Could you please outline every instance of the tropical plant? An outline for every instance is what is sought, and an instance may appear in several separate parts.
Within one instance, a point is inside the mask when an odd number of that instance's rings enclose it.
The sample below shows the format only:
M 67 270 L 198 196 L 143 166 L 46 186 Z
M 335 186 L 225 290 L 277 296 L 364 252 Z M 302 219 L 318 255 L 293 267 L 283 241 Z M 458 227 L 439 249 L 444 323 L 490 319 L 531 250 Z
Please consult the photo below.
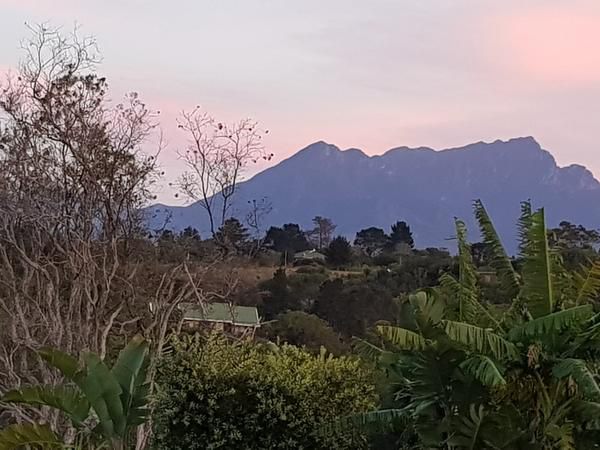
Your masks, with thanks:
M 516 272 L 482 203 L 478 200 L 474 206 L 485 244 L 491 249 L 493 266 L 506 297 L 507 310 L 501 316 L 482 301 L 464 223 L 456 219 L 459 267 L 459 276 L 443 275 L 440 287 L 411 296 L 404 308 L 411 311 L 404 327 L 376 327 L 382 345 L 358 340 L 357 347 L 363 355 L 374 358 L 388 377 L 388 385 L 393 391 L 393 408 L 352 418 L 353 423 L 366 426 L 374 422 L 391 424 L 401 417 L 415 429 L 422 445 L 440 448 L 502 448 L 571 449 L 585 441 L 593 440 L 600 423 L 596 415 L 600 410 L 600 389 L 596 381 L 599 359 L 600 315 L 594 315 L 592 302 L 600 288 L 600 266 L 594 264 L 576 273 L 566 272 L 557 253 L 548 243 L 544 210 L 533 211 L 529 203 L 523 203 L 520 223 L 522 274 Z
M 74 442 L 65 442 L 47 424 L 18 424 L 9 426 L 0 432 L 0 450 L 16 449 L 25 446 L 35 446 L 45 448 L 70 448 L 83 443 L 89 448 L 109 448 L 119 450 L 132 447 L 135 428 L 145 422 L 148 411 L 149 382 L 147 384 L 147 372 L 149 364 L 148 343 L 140 336 L 135 336 L 119 354 L 111 369 L 96 353 L 83 353 L 81 362 L 75 357 L 56 349 L 44 348 L 38 351 L 38 355 L 51 366 L 59 370 L 68 383 L 57 386 L 34 386 L 8 392 L 0 400 L 6 403 L 19 403 L 37 407 L 48 407 L 58 410 L 69 422 L 76 431 Z

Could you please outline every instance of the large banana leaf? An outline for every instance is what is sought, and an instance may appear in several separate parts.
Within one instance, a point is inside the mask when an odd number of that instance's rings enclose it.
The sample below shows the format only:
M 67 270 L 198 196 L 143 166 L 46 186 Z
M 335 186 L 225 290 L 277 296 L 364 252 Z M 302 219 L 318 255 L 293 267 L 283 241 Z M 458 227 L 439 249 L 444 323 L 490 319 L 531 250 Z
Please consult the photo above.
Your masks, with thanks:
M 417 309 L 418 313 L 425 321 L 431 324 L 437 324 L 443 318 L 446 306 L 444 301 L 435 289 L 431 289 L 427 290 L 423 290 L 409 295 L 409 301 L 412 306 Z
M 481 355 L 475 355 L 463 361 L 460 365 L 461 369 L 472 376 L 485 386 L 496 386 L 505 385 L 506 382 L 498 367 L 489 357 Z
M 74 381 L 80 369 L 79 361 L 74 357 L 66 353 L 56 349 L 48 347 L 44 347 L 37 352 L 41 358 L 45 360 L 48 364 L 57 369 L 69 380 Z
M 370 361 L 377 362 L 385 351 L 381 348 L 376 346 L 365 340 L 358 338 L 353 338 L 353 346 L 356 353 L 362 357 Z
M 592 400 L 599 401 L 600 399 L 600 389 L 595 379 L 595 377 L 588 367 L 585 361 L 578 359 L 569 358 L 561 360 L 552 367 L 553 375 L 558 378 L 561 379 L 569 377 L 573 379 L 587 398 Z
M 122 391 L 121 396 L 124 412 L 127 418 L 127 423 L 133 425 L 138 425 L 144 422 L 147 411 L 146 407 L 148 402 L 149 386 L 146 382 L 149 362 L 148 351 L 148 342 L 140 335 L 134 337 L 120 353 L 117 360 L 111 370 L 111 372 L 121 387 Z
M 424 350 L 428 345 L 428 341 L 423 337 L 417 333 L 400 327 L 392 326 L 377 326 L 376 329 L 379 335 L 401 350 L 416 351 Z
M 103 434 L 108 438 L 117 437 L 122 437 L 126 429 L 126 418 L 121 400 L 122 388 L 103 361 L 96 355 L 92 353 L 86 353 L 84 357 L 86 372 L 77 378 L 76 382 L 81 390 L 85 395 L 93 409 L 97 414 Z
M 73 421 L 74 425 L 80 425 L 89 416 L 90 405 L 86 398 L 82 396 L 79 390 L 68 386 L 38 386 L 34 387 L 26 387 L 20 390 L 14 390 L 7 393 L 1 398 L 1 401 L 13 403 L 23 403 L 31 405 L 47 406 L 58 409 L 63 412 Z
M 518 357 L 518 351 L 514 344 L 508 341 L 501 336 L 488 329 L 483 328 L 468 324 L 467 323 L 444 320 L 444 331 L 450 339 L 465 346 L 475 352 L 485 355 L 491 356 L 497 360 L 510 360 Z
M 8 426 L 0 431 L 0 450 L 14 450 L 28 448 L 55 449 L 66 448 L 66 446 L 61 442 L 48 425 L 28 424 L 17 424 Z
M 521 257 L 525 257 L 529 239 L 529 231 L 531 227 L 532 208 L 530 200 L 525 202 L 521 202 L 520 208 L 521 212 L 519 219 L 518 219 L 519 253 Z
M 470 406 L 468 415 L 461 415 L 457 418 L 457 422 L 455 427 L 454 434 L 450 437 L 449 442 L 453 447 L 464 449 L 473 450 L 480 449 L 484 443 L 482 438 L 483 424 L 486 415 L 483 405 L 479 405 L 477 409 L 474 404 Z
M 515 341 L 540 339 L 551 334 L 557 334 L 569 328 L 580 328 L 593 316 L 593 306 L 588 304 L 574 307 L 543 316 L 515 327 L 510 330 L 509 337 L 511 341 Z
M 588 267 L 583 269 L 581 272 L 576 272 L 574 275 L 574 283 L 577 289 L 577 295 L 575 301 L 575 305 L 579 305 L 583 303 L 595 300 L 600 293 L 600 262 L 596 261 Z
M 477 273 L 472 258 L 471 248 L 467 241 L 467 233 L 465 223 L 461 220 L 455 218 L 456 236 L 458 243 L 459 277 L 458 302 L 459 300 L 459 320 L 470 323 L 474 323 L 477 319 L 478 292 L 477 287 Z
M 518 295 L 520 288 L 518 276 L 505 249 L 485 208 L 481 200 L 475 200 L 474 205 L 475 215 L 479 223 L 480 228 L 484 243 L 491 249 L 492 255 L 491 265 L 496 270 L 498 279 L 503 292 L 510 300 L 514 299 Z
M 527 231 L 527 239 L 524 251 L 525 261 L 523 267 L 523 277 L 524 283 L 522 293 L 522 297 L 529 311 L 533 318 L 538 318 L 553 313 L 555 308 L 555 298 L 552 280 L 552 259 L 548 243 L 544 211 L 542 208 L 531 215 L 529 228 Z

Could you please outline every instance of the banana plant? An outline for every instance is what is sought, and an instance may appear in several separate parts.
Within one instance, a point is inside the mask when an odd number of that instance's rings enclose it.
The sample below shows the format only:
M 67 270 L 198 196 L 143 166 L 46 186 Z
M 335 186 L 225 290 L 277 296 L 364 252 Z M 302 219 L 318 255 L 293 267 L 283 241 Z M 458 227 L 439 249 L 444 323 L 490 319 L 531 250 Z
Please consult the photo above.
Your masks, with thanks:
M 456 233 L 458 245 L 459 276 L 445 275 L 441 277 L 439 288 L 411 296 L 406 306 L 413 314 L 406 327 L 388 326 L 375 328 L 382 345 L 357 340 L 358 353 L 375 360 L 387 376 L 395 395 L 395 407 L 352 418 L 352 423 L 362 425 L 403 420 L 419 430 L 422 444 L 434 448 L 566 448 L 600 429 L 600 391 L 596 367 L 600 366 L 600 315 L 594 315 L 592 301 L 600 292 L 600 264 L 596 262 L 574 274 L 564 271 L 560 257 L 548 244 L 544 209 L 534 211 L 529 203 L 522 203 L 519 227 L 521 257 L 524 262 L 520 274 L 515 270 L 482 203 L 476 200 L 474 207 L 484 242 L 491 248 L 492 262 L 509 310 L 501 316 L 492 312 L 481 296 L 464 222 L 456 218 Z M 503 435 L 494 430 L 510 430 Z
M 96 353 L 84 353 L 80 361 L 75 357 L 53 348 L 43 348 L 38 351 L 39 356 L 48 364 L 60 371 L 67 383 L 59 386 L 34 386 L 8 392 L 0 400 L 5 403 L 19 403 L 37 407 L 50 407 L 61 412 L 78 432 L 78 439 L 86 439 L 97 444 L 98 448 L 107 448 L 122 450 L 129 447 L 134 436 L 135 428 L 145 422 L 148 409 L 149 382 L 147 384 L 147 373 L 150 360 L 147 341 L 140 336 L 135 336 L 119 354 L 117 359 L 111 369 Z M 49 448 L 73 448 L 73 444 L 63 442 L 49 426 L 44 424 L 15 424 L 0 431 L 0 450 L 6 450 L 26 447 Z

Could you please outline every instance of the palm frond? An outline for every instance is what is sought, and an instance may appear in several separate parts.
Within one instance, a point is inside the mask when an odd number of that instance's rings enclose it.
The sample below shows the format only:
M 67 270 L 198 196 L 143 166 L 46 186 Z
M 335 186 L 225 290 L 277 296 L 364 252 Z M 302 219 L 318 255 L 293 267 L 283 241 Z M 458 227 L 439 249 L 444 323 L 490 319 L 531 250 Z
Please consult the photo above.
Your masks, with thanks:
M 521 295 L 529 311 L 533 318 L 538 318 L 554 312 L 555 302 L 552 279 L 552 259 L 548 243 L 544 212 L 543 208 L 530 215 L 530 225 L 527 231 L 527 242 L 524 251 L 525 261 L 523 267 L 523 277 L 524 283 Z
M 600 388 L 596 382 L 594 375 L 587 366 L 586 362 L 580 359 L 569 358 L 567 359 L 563 359 L 553 366 L 552 372 L 555 377 L 559 379 L 563 379 L 569 377 L 573 379 L 583 393 L 585 397 L 589 399 L 600 400 Z
M 475 215 L 479 223 L 480 228 L 484 243 L 491 249 L 492 257 L 491 265 L 496 270 L 498 279 L 503 291 L 509 299 L 513 299 L 518 295 L 520 288 L 518 277 L 492 222 L 481 200 L 475 200 L 474 205 Z
M 579 328 L 584 326 L 585 322 L 591 318 L 593 314 L 593 309 L 592 305 L 581 305 L 546 315 L 512 328 L 509 333 L 509 337 L 511 341 L 518 341 L 526 339 L 530 340 L 544 337 L 549 334 L 559 333 L 567 329 L 574 328 Z
M 497 366 L 489 357 L 481 355 L 474 355 L 461 363 L 460 366 L 463 371 L 476 379 L 485 386 L 494 386 L 505 385 L 506 382 L 502 374 Z
M 518 357 L 518 352 L 516 346 L 491 330 L 479 327 L 465 323 L 445 320 L 443 323 L 445 332 L 450 339 L 465 346 L 475 352 L 485 355 L 490 355 L 498 360 L 511 360 Z
M 428 345 L 428 341 L 423 337 L 417 333 L 400 327 L 392 326 L 377 326 L 376 329 L 379 335 L 399 349 L 401 350 L 416 351 L 424 350 Z

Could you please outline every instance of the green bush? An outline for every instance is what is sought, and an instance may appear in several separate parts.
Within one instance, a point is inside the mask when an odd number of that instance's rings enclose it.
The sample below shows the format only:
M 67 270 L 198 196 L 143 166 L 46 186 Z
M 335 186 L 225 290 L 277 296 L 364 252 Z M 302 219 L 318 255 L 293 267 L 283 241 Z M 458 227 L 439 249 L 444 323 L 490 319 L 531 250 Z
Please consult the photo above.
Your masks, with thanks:
M 322 347 L 334 355 L 339 355 L 348 350 L 347 346 L 343 344 L 338 333 L 333 330 L 327 322 L 312 314 L 309 314 L 302 311 L 289 311 L 278 316 L 277 319 L 263 326 L 260 331 L 260 335 L 265 337 L 273 341 L 279 341 L 305 348 L 312 353 L 319 353 Z
M 340 416 L 369 410 L 376 403 L 371 373 L 354 359 L 332 357 L 323 353 L 316 356 L 294 346 L 269 347 L 248 343 L 231 343 L 215 335 L 203 340 L 200 336 L 187 336 L 172 342 L 173 351 L 159 362 L 157 377 L 158 387 L 154 420 L 154 448 L 171 450 L 182 449 L 357 449 L 366 448 L 365 437 L 354 432 L 341 430 L 324 433 L 323 427 Z

